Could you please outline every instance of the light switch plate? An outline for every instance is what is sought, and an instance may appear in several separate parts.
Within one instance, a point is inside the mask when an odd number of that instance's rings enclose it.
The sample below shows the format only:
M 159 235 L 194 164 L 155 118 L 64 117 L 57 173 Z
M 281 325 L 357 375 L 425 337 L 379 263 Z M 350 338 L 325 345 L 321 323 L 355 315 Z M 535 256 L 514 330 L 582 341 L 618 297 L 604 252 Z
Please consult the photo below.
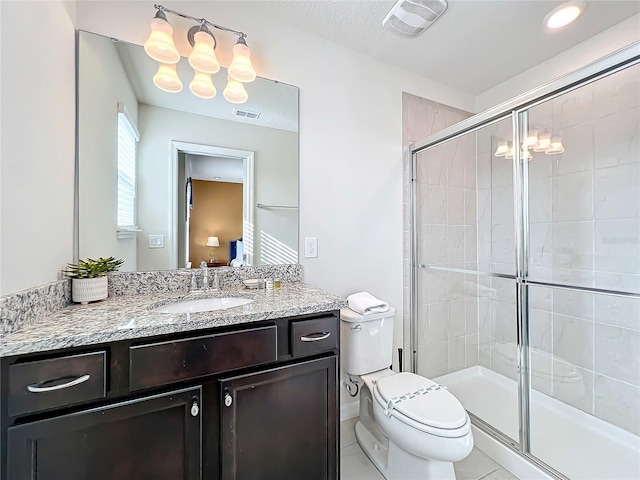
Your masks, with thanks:
M 164 248 L 164 235 L 149 235 L 149 248 Z

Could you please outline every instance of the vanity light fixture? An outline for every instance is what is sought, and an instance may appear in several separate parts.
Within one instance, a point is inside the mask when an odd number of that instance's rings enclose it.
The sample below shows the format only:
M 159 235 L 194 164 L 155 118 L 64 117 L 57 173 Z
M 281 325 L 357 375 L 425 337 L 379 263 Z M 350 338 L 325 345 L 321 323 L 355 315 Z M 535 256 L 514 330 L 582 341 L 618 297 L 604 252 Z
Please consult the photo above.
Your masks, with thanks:
M 203 18 L 198 18 L 155 4 L 157 12 L 151 23 L 151 33 L 144 45 L 145 52 L 160 64 L 157 72 L 153 78 L 155 85 L 162 90 L 171 93 L 176 93 L 182 91 L 182 83 L 176 74 L 176 65 L 180 59 L 180 55 L 173 41 L 173 29 L 167 19 L 166 12 L 195 21 L 198 25 L 191 27 L 187 33 L 187 39 L 193 48 L 188 58 L 189 63 L 194 70 L 194 76 L 189 85 L 191 93 L 201 98 L 210 99 L 217 94 L 210 76 L 220 71 L 220 64 L 215 54 L 216 40 L 209 27 L 236 34 L 239 38 L 233 48 L 234 57 L 228 69 L 228 84 L 224 91 L 224 96 L 229 102 L 237 104 L 247 102 L 248 95 L 242 84 L 253 81 L 257 76 L 251 62 L 251 52 L 246 43 L 246 34 L 211 22 Z
M 586 1 L 582 0 L 574 0 L 562 4 L 555 8 L 544 17 L 544 23 L 548 29 L 555 30 L 563 27 L 575 21 L 584 11 L 587 5 Z
M 497 157 L 503 157 L 509 153 L 511 149 L 511 148 L 508 143 L 509 142 L 498 142 L 498 144 L 494 155 Z

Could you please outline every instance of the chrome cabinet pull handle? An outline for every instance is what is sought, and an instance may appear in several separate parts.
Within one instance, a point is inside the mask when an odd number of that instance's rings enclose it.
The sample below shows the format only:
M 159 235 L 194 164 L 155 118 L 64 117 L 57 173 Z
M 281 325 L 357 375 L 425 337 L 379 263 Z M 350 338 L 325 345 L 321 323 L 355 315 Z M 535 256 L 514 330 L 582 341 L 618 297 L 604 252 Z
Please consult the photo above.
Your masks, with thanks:
M 331 335 L 331 332 L 319 332 L 317 333 L 313 333 L 306 336 L 302 336 L 300 337 L 301 341 L 306 342 L 312 342 L 326 339 L 327 338 Z
M 71 387 L 85 382 L 89 380 L 91 375 L 86 374 L 79 377 L 76 377 L 69 381 L 69 382 L 47 387 L 41 385 L 50 382 L 48 381 L 26 386 L 29 392 L 36 393 L 41 393 L 59 390 Z

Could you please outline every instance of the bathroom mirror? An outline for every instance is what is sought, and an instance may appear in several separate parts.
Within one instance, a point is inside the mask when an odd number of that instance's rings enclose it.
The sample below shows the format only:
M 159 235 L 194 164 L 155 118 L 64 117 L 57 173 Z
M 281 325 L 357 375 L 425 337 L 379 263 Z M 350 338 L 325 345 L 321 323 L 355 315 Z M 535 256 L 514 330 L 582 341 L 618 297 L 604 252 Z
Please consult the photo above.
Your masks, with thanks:
M 185 57 L 177 65 L 177 73 L 184 87 L 178 94 L 160 91 L 152 81 L 159 65 L 145 54 L 144 47 L 83 31 L 78 33 L 77 130 L 77 251 L 79 258 L 117 255 L 124 260 L 123 271 L 144 271 L 183 268 L 190 260 L 195 268 L 203 259 L 216 266 L 225 265 L 235 258 L 249 265 L 298 263 L 298 186 L 299 182 L 298 105 L 299 92 L 297 87 L 262 78 L 244 85 L 250 99 L 242 104 L 232 104 L 223 97 L 227 76 L 224 68 L 211 77 L 218 93 L 211 99 L 202 99 L 192 94 L 189 88 L 194 72 Z M 127 140 L 136 151 L 137 167 L 129 172 L 117 162 L 127 155 Z M 121 213 L 134 196 L 135 207 L 129 218 Z

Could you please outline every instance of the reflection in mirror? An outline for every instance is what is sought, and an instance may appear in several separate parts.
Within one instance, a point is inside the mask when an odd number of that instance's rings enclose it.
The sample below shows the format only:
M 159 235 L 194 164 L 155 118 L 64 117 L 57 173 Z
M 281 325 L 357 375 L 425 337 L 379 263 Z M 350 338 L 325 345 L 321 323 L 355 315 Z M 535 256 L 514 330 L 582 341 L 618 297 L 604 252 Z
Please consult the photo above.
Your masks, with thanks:
M 298 88 L 262 78 L 245 85 L 250 100 L 239 106 L 226 101 L 221 94 L 227 80 L 224 69 L 212 77 L 219 95 L 208 101 L 194 96 L 188 88 L 179 93 L 167 93 L 156 88 L 152 79 L 158 65 L 145 54 L 143 47 L 86 32 L 78 32 L 78 199 L 77 251 L 80 258 L 112 255 L 124 258 L 124 271 L 143 271 L 182 268 L 190 263 L 197 268 L 202 260 L 214 265 L 251 265 L 297 263 L 298 256 Z M 187 80 L 193 72 L 185 58 L 176 66 L 179 77 Z M 207 245 L 209 237 L 218 237 L 219 246 Z

